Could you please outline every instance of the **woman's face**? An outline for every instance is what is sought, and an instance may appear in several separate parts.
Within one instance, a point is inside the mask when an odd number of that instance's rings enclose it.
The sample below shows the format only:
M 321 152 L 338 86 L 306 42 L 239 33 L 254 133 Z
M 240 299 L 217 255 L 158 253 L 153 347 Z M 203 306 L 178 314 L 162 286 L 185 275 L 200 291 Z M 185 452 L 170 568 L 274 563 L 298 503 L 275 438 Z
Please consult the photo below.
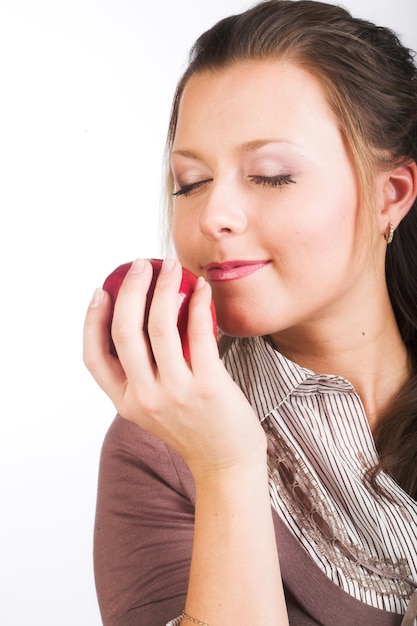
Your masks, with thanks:
M 365 274 L 358 248 L 359 202 L 356 177 L 341 134 L 317 80 L 309 73 L 293 64 L 274 60 L 237 64 L 222 71 L 195 75 L 189 81 L 182 96 L 172 155 L 172 167 L 176 188 L 173 228 L 174 243 L 181 263 L 196 274 L 205 276 L 212 286 L 220 329 L 233 336 L 272 335 L 293 329 L 322 328 L 359 305 L 365 289 Z

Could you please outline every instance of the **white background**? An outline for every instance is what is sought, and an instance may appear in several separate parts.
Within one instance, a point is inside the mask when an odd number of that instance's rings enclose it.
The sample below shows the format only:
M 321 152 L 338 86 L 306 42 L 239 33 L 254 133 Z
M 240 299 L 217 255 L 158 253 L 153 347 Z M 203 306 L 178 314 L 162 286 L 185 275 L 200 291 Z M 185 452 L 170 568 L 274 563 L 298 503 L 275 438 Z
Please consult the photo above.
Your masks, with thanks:
M 190 45 L 203 30 L 225 15 L 247 8 L 251 3 L 240 0 L 162 0 L 153 3 L 140 0 L 0 0 L 0 179 L 1 331 L 0 503 L 0 624 L 6 626 L 99 626 L 101 622 L 96 602 L 92 568 L 92 539 L 98 460 L 102 439 L 115 411 L 82 365 L 81 340 L 84 313 L 93 290 L 116 265 L 139 256 L 160 256 L 158 224 L 165 134 L 174 86 L 183 68 Z M 358 15 L 389 26 L 402 35 L 405 43 L 416 50 L 417 0 L 346 0 L 345 5 Z

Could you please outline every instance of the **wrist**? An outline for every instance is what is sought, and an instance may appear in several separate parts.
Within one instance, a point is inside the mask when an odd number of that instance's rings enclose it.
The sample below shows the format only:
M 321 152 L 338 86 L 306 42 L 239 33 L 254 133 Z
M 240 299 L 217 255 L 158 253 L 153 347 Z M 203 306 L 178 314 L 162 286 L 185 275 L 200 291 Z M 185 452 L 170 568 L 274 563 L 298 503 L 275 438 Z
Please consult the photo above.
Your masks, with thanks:
M 262 481 L 268 480 L 267 459 L 266 449 L 260 449 L 242 458 L 230 460 L 227 462 L 215 463 L 211 463 L 206 460 L 202 463 L 195 463 L 191 470 L 194 477 L 197 492 L 201 491 L 234 488 L 236 484 L 241 485 L 243 481 L 248 485 Z

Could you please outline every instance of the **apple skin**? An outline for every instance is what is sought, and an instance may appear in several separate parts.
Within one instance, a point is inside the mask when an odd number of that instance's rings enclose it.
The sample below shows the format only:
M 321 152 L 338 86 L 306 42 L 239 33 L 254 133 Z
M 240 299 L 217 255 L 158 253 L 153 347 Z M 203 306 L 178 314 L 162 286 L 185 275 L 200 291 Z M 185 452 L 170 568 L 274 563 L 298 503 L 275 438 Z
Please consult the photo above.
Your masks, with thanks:
M 190 353 L 188 336 L 187 331 L 189 302 L 198 278 L 187 269 L 182 268 L 182 278 L 179 290 L 179 294 L 183 297 L 180 303 L 177 324 L 180 336 L 184 358 L 190 360 Z M 126 275 L 133 262 L 128 262 L 117 267 L 105 280 L 103 284 L 103 289 L 110 294 L 112 305 L 112 309 L 110 325 L 113 317 L 114 306 L 119 290 Z M 149 337 L 147 328 L 149 315 L 150 306 L 156 283 L 159 274 L 162 266 L 162 259 L 150 258 L 149 260 L 152 266 L 153 274 L 149 288 L 145 307 L 144 324 L 143 328 L 149 341 Z M 213 325 L 213 333 L 217 340 L 217 327 L 216 314 L 213 301 L 211 303 L 211 310 Z M 112 340 L 110 348 L 112 355 L 118 356 Z

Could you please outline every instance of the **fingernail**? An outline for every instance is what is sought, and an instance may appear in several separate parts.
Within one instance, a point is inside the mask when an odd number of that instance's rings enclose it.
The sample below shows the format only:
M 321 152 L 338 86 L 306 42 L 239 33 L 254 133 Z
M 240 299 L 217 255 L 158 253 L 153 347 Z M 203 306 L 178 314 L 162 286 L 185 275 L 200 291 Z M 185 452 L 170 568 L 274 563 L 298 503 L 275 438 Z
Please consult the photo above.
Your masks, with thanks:
M 206 282 L 205 278 L 203 276 L 199 276 L 196 283 L 195 288 L 196 291 L 201 289 L 205 286 Z
M 129 271 L 132 273 L 141 273 L 145 267 L 145 263 L 144 259 L 139 258 L 134 261 Z
M 163 262 L 161 269 L 161 272 L 167 272 L 171 271 L 174 267 L 176 263 L 176 262 L 175 258 L 171 257 L 167 257 Z
M 90 307 L 92 308 L 99 307 L 103 301 L 103 298 L 104 294 L 102 289 L 101 288 L 97 288 L 94 292 L 92 298 L 90 302 Z

